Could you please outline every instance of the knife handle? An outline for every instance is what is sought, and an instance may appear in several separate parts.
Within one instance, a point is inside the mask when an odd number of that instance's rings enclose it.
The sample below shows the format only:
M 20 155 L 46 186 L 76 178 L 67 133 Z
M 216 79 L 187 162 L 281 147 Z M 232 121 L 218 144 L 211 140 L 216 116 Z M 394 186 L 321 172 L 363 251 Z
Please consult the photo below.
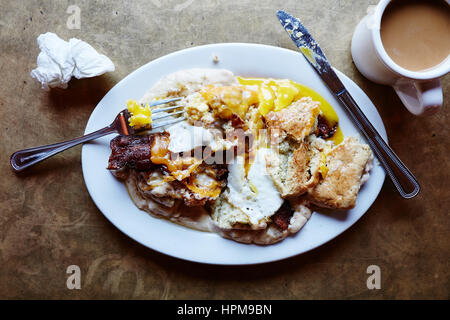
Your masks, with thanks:
M 366 117 L 350 94 L 345 88 L 339 94 L 338 92 L 337 97 L 345 107 L 356 125 L 364 135 L 375 154 L 402 197 L 408 199 L 415 197 L 420 192 L 420 186 L 417 180 L 411 172 L 406 166 L 398 157 L 388 144 L 384 140 Z

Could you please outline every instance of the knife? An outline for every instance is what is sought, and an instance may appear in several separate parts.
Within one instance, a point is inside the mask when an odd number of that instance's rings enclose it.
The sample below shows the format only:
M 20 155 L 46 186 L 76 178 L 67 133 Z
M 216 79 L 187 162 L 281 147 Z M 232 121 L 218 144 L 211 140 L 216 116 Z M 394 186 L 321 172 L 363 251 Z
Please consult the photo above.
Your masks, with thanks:
M 361 110 L 351 95 L 337 76 L 321 49 L 308 31 L 298 19 L 283 11 L 278 11 L 277 16 L 283 27 L 287 32 L 302 54 L 317 72 L 321 78 L 344 107 L 357 127 L 365 137 L 380 162 L 395 186 L 402 197 L 407 199 L 415 197 L 420 192 L 420 186 L 417 180 L 411 172 L 403 163 L 387 143 L 383 139 Z

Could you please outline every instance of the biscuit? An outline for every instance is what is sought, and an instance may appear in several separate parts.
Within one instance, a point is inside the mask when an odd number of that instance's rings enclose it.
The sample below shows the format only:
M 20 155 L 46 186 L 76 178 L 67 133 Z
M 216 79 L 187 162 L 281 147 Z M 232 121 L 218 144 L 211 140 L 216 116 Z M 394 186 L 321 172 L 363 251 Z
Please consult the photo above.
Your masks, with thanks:
M 272 150 L 266 154 L 266 164 L 267 170 L 271 177 L 281 196 L 284 198 L 302 195 L 317 184 L 319 180 L 319 156 L 320 152 L 309 143 L 303 142 L 298 144 L 289 144 L 286 140 L 283 144 L 288 144 L 280 148 L 279 152 Z
M 251 243 L 262 245 L 269 245 L 280 241 L 293 234 L 297 233 L 306 223 L 312 215 L 312 211 L 307 207 L 307 203 L 305 199 L 299 199 L 294 201 L 290 201 L 293 213 L 289 220 L 289 223 L 286 229 L 281 229 L 273 223 L 269 223 L 265 229 L 259 230 L 254 230 L 248 225 L 236 225 L 232 228 L 223 228 L 212 218 L 215 226 L 214 231 L 224 237 L 238 242 L 250 244 Z
M 221 229 L 226 230 L 230 229 L 237 228 L 241 225 L 249 224 L 250 222 L 248 216 L 240 209 L 235 207 L 227 201 L 223 194 L 221 194 L 212 207 L 212 212 L 211 217 L 214 223 Z
M 269 112 L 265 117 L 266 124 L 272 138 L 276 138 L 276 142 L 280 142 L 288 136 L 297 142 L 302 142 L 304 138 L 311 134 L 315 128 L 317 118 L 320 112 L 320 103 L 312 100 L 310 97 L 304 97 L 293 103 L 288 107 L 280 111 L 275 112 L 273 111 Z
M 371 149 L 367 144 L 360 143 L 355 137 L 346 137 L 342 143 L 332 148 L 326 155 L 325 164 L 327 171 L 317 185 L 308 192 L 307 199 L 312 203 L 321 207 L 346 210 L 354 207 L 359 190 L 362 184 L 362 177 L 365 173 L 366 169 L 373 156 Z

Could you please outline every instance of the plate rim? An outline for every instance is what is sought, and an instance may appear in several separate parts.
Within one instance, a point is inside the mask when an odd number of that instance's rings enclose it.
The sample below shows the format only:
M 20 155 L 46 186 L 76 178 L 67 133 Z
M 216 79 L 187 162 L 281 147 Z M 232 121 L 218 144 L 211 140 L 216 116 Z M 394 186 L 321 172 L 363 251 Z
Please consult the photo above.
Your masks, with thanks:
M 82 145 L 81 160 L 83 179 L 89 194 L 92 200 L 98 209 L 108 221 L 123 233 L 133 240 L 150 249 L 160 253 L 174 258 L 197 263 L 226 266 L 233 265 L 256 265 L 274 262 L 291 258 L 306 253 L 319 247 L 335 239 L 350 228 L 365 215 L 372 205 L 377 200 L 383 186 L 386 176 L 383 170 L 383 176 L 376 191 L 376 195 L 365 211 L 350 224 L 330 238 L 303 251 L 261 261 L 241 262 L 242 263 L 230 262 L 217 262 L 191 257 L 191 258 L 170 253 L 164 251 L 148 245 L 137 239 L 128 231 L 123 229 L 122 226 L 112 220 L 101 208 L 101 204 L 97 202 L 86 179 L 87 169 L 83 161 L 86 150 L 85 145 Z M 99 111 L 99 107 L 113 89 L 119 88 L 130 78 L 155 64 L 172 57 L 201 49 L 206 49 L 210 48 L 218 50 L 222 47 L 242 46 L 249 47 L 284 51 L 290 54 L 302 55 L 297 51 L 281 47 L 264 44 L 252 43 L 230 42 L 224 42 L 197 46 L 183 49 L 161 56 L 139 67 L 131 72 L 114 85 L 97 104 L 90 115 L 85 128 L 84 134 L 91 132 L 89 129 L 91 121 Z M 377 115 L 381 122 L 381 127 L 380 134 L 387 142 L 388 140 L 386 131 L 383 120 L 376 107 L 367 95 L 353 80 L 337 69 L 333 67 L 340 78 L 344 78 L 350 82 L 355 90 L 359 90 L 361 94 L 367 98 L 374 107 Z M 224 239 L 228 242 L 234 240 Z M 203 69 L 209 67 L 199 67 Z M 159 218 L 151 217 L 155 219 Z

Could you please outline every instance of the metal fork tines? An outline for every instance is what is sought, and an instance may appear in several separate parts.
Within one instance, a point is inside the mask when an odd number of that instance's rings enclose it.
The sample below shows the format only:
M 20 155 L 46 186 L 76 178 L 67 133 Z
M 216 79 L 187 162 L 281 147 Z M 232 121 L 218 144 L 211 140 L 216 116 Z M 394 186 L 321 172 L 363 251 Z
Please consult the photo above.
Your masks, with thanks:
M 182 97 L 178 97 L 176 98 L 172 98 L 160 100 L 156 100 L 148 103 L 149 106 L 151 107 L 160 105 L 178 101 L 182 99 Z M 162 109 L 157 109 L 160 110 Z
M 152 121 L 151 130 L 163 127 L 172 125 L 185 120 L 185 117 L 175 117 L 184 113 L 184 110 L 177 111 L 173 112 L 169 112 L 184 107 L 180 105 L 173 106 L 162 108 L 152 108 Z M 158 100 L 147 104 L 152 107 L 164 104 L 181 100 L 183 98 L 170 98 L 172 99 Z M 162 122 L 160 120 L 169 118 L 175 118 L 170 120 Z M 163 114 L 153 117 L 154 114 L 158 114 L 163 112 Z
M 185 120 L 185 119 L 184 115 L 183 117 L 179 117 L 172 120 L 166 121 L 167 122 L 162 122 L 155 125 L 153 123 L 151 127 L 152 130 L 164 127 L 173 125 L 177 123 L 181 122 Z
M 12 154 L 10 160 L 11 165 L 14 171 L 19 172 L 39 162 L 76 145 L 90 141 L 113 133 L 117 133 L 125 135 L 135 134 L 147 130 L 144 128 L 140 129 L 136 129 L 130 126 L 128 121 L 130 114 L 128 110 L 124 109 L 118 114 L 110 125 L 91 133 L 78 138 L 49 145 L 30 148 L 18 151 Z M 170 112 L 184 107 L 180 105 L 173 106 L 158 108 L 151 108 L 152 114 L 163 113 L 156 117 L 152 117 L 153 122 L 150 130 L 169 126 L 185 120 L 185 116 L 180 116 L 185 110 Z M 181 100 L 183 98 L 169 98 L 171 99 L 158 100 L 148 103 L 149 107 L 153 107 Z M 160 121 L 163 119 L 168 119 L 165 121 Z

